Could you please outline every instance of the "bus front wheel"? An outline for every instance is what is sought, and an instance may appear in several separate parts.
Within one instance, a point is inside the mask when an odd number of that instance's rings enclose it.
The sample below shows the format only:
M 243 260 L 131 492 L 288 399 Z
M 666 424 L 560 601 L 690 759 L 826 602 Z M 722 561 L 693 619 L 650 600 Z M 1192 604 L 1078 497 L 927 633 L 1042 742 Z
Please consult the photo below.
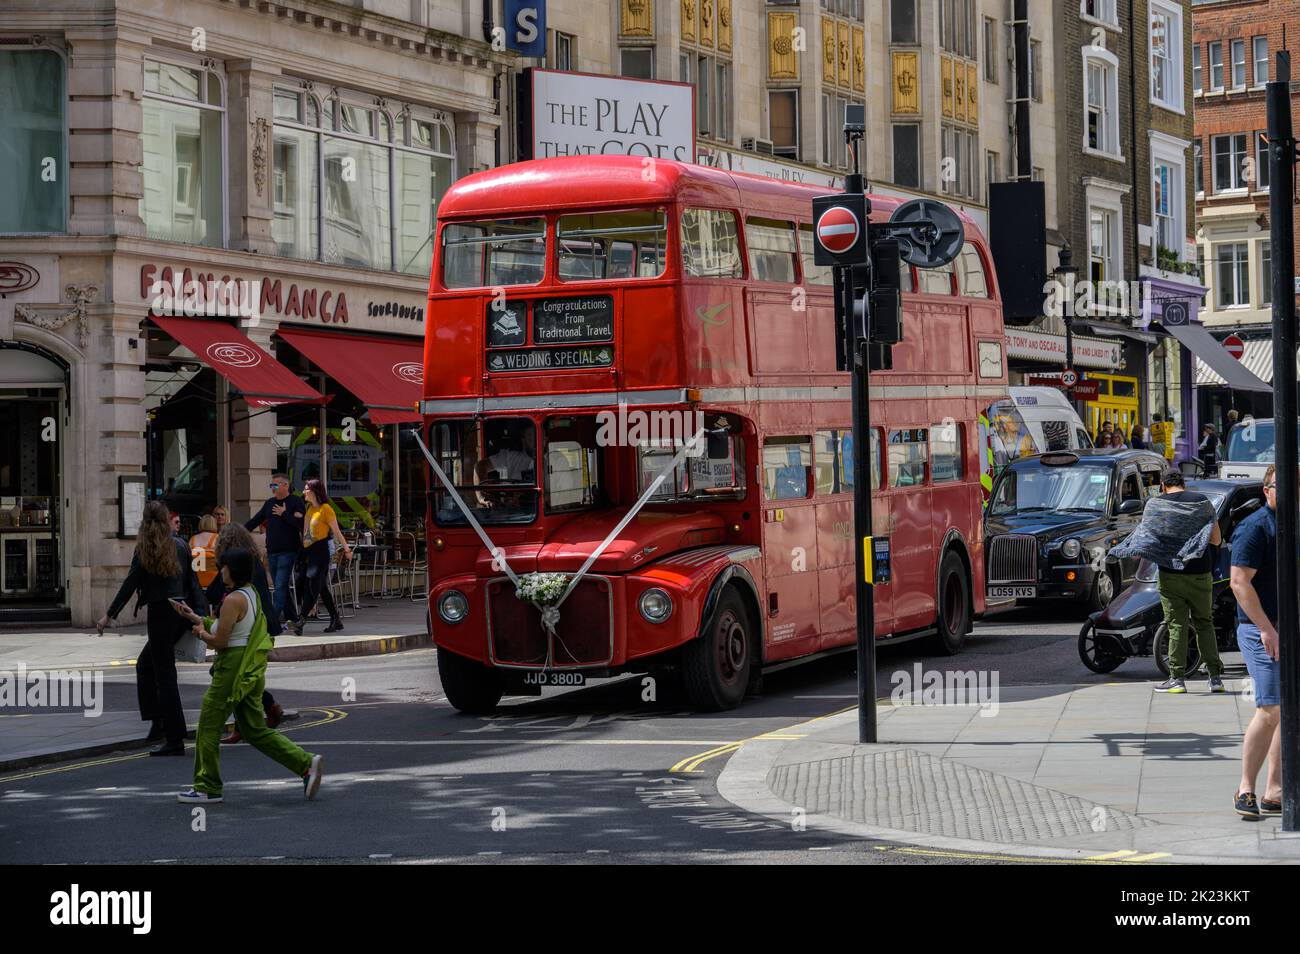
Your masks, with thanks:
M 704 711 L 720 711 L 736 707 L 744 698 L 754 663 L 752 625 L 745 604 L 734 588 L 728 587 L 722 594 L 704 632 L 684 647 L 682 669 L 684 687 L 692 707 Z
M 490 712 L 497 706 L 504 692 L 504 686 L 498 672 L 440 647 L 436 650 L 440 682 L 448 700 L 455 709 L 468 714 L 484 714 Z

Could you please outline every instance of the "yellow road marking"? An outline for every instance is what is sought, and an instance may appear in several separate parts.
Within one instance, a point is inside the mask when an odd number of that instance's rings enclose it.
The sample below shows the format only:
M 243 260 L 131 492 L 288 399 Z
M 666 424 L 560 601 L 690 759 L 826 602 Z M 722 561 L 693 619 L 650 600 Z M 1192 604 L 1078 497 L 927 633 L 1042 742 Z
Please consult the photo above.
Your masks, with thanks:
M 722 744 L 717 747 L 684 759 L 675 764 L 669 771 L 683 773 L 695 772 L 699 765 L 713 758 L 736 751 L 740 748 L 741 743 L 737 742 Z
M 1143 861 L 1158 857 L 1168 857 L 1168 854 L 1143 855 L 1132 858 L 1121 858 L 1116 856 L 1131 855 L 1136 853 L 1131 851 L 1119 851 L 1103 855 L 1086 857 L 1081 859 L 1038 857 L 1027 855 L 1023 856 L 992 852 L 960 851 L 945 850 L 916 847 L 900 847 L 878 846 L 876 850 L 915 855 L 949 858 L 959 860 L 989 860 L 1028 863 L 1061 864 L 1097 864 L 1101 865 L 1130 864 L 1136 861 Z
M 15 781 L 25 780 L 72 771 L 83 768 L 119 763 L 148 757 L 147 750 L 124 755 L 79 762 L 71 764 L 46 768 L 0 778 L 0 785 Z M 310 707 L 299 711 L 312 711 L 324 713 L 322 718 L 282 728 L 276 731 L 295 731 L 339 721 L 347 717 L 347 713 L 340 709 L 325 707 Z
M 1089 856 L 1089 860 L 1099 861 L 1106 860 L 1117 860 L 1138 854 L 1135 850 L 1119 850 L 1099 855 Z
M 747 742 L 758 740 L 793 740 L 805 738 L 807 734 L 799 734 L 794 731 L 814 724 L 819 721 L 856 709 L 858 706 L 848 706 L 796 724 L 762 733 L 743 739 L 730 742 L 682 760 L 671 767 L 670 772 L 686 773 L 695 772 L 702 763 L 718 756 L 735 752 Z M 877 699 L 878 703 L 886 701 L 887 697 Z

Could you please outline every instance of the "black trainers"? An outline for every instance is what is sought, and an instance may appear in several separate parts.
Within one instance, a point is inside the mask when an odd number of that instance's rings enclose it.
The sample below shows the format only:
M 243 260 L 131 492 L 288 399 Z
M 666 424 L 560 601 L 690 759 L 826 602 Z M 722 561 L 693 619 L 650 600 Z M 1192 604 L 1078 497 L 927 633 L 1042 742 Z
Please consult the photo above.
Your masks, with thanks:
M 1183 679 L 1171 677 L 1155 687 L 1154 691 L 1162 693 L 1181 694 L 1186 692 L 1186 688 Z
M 1222 678 L 1219 676 L 1210 676 L 1208 682 L 1210 693 L 1225 693 L 1226 691 Z
M 1234 797 L 1234 807 L 1237 814 L 1248 820 L 1260 820 L 1260 808 L 1255 793 L 1251 792 L 1237 793 Z

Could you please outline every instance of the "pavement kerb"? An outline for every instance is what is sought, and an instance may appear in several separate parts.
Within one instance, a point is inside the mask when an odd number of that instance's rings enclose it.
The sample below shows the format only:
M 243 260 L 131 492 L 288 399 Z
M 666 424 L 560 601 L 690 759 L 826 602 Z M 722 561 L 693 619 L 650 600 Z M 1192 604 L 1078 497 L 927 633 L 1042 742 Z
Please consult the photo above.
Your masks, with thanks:
M 809 813 L 803 819 L 808 829 L 868 839 L 896 842 L 912 846 L 951 852 L 984 853 L 1077 862 L 1089 861 L 1106 852 L 1105 847 L 1057 848 L 1019 843 L 996 843 L 878 827 L 821 814 Z M 722 797 L 742 810 L 790 825 L 795 806 L 777 797 L 767 784 L 767 777 L 784 749 L 802 744 L 797 740 L 764 739 L 760 737 L 746 741 L 730 756 L 717 781 L 717 791 Z M 1250 864 L 1295 862 L 1293 858 L 1199 855 L 1181 853 L 1158 861 L 1163 864 Z M 818 728 L 828 728 L 848 722 L 856 722 L 857 710 L 853 709 L 823 719 Z M 1113 863 L 1125 864 L 1121 858 Z

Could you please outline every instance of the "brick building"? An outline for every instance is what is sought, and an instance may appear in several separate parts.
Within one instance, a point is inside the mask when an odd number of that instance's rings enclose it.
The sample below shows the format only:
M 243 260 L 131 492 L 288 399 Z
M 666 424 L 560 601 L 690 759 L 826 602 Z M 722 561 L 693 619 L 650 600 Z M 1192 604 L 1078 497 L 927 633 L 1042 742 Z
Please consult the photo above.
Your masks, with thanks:
M 1291 36 L 1300 36 L 1300 8 L 1291 0 L 1217 0 L 1193 4 L 1194 27 L 1195 179 L 1198 253 L 1209 290 L 1203 311 L 1205 324 L 1223 335 L 1234 332 L 1246 343 L 1241 362 L 1267 383 L 1272 378 L 1271 317 L 1271 275 L 1268 162 L 1265 141 L 1267 114 L 1264 84 L 1273 77 L 1276 52 L 1283 48 L 1283 29 Z M 1263 415 L 1271 414 L 1271 394 L 1228 389 L 1220 376 L 1205 366 L 1197 367 L 1196 381 L 1206 416 L 1219 421 L 1229 406 Z M 1300 92 L 1293 88 L 1292 110 L 1300 106 Z

